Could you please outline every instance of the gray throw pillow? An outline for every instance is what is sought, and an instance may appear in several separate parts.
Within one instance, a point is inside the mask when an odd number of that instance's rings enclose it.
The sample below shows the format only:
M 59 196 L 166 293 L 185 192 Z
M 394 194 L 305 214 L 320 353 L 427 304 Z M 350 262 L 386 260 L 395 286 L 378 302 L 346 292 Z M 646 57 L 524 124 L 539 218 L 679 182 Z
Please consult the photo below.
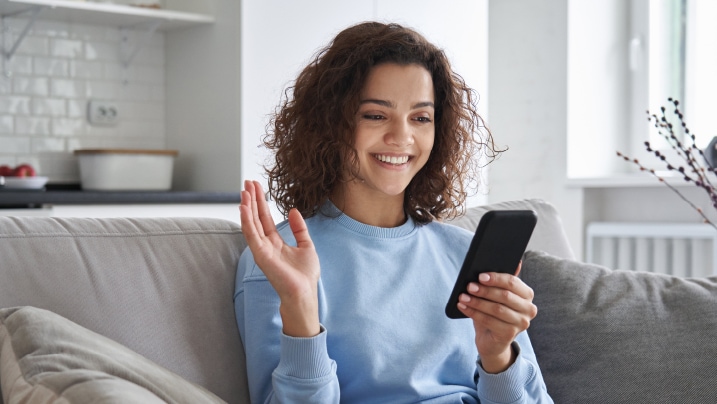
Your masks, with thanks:
M 188 381 L 121 345 L 105 337 L 84 328 L 52 312 L 31 307 L 0 309 L 0 384 L 3 398 L 6 403 L 164 403 L 225 403 L 221 399 L 205 389 Z
M 714 373 L 717 356 L 717 278 L 681 278 L 645 272 L 615 270 L 558 258 L 542 253 L 528 251 L 524 257 L 521 277 L 534 291 L 538 314 L 528 330 L 549 392 L 557 403 L 712 403 L 717 399 L 717 378 Z

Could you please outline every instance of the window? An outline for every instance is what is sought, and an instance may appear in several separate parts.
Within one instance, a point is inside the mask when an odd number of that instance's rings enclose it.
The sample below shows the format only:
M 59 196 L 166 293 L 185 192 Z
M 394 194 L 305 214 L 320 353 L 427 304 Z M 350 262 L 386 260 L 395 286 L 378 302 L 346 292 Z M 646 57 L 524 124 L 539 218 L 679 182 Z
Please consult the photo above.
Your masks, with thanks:
M 717 110 L 717 0 L 568 0 L 568 123 L 567 172 L 569 178 L 613 177 L 637 172 L 637 167 L 615 157 L 616 150 L 638 159 L 650 167 L 661 170 L 666 168 L 645 150 L 644 141 L 650 139 L 654 147 L 666 146 L 647 119 L 646 112 L 659 113 L 660 106 L 667 106 L 669 97 L 678 99 L 690 132 L 697 135 L 697 147 L 704 148 L 717 133 L 717 121 L 710 120 Z
M 668 97 L 679 99 L 689 131 L 695 135 L 698 147 L 704 148 L 717 133 L 717 123 L 710 120 L 717 108 L 717 23 L 717 3 L 713 0 L 650 0 L 648 4 L 649 28 L 648 83 L 649 111 L 658 113 L 660 106 L 667 104 Z M 649 138 L 658 147 L 666 145 L 658 140 L 659 136 L 655 129 L 651 126 Z
M 685 76 L 685 103 L 688 125 L 697 136 L 700 147 L 705 147 L 713 137 L 717 135 L 717 122 L 711 120 L 717 109 L 717 2 L 710 0 L 688 0 L 687 5 L 687 14 Z

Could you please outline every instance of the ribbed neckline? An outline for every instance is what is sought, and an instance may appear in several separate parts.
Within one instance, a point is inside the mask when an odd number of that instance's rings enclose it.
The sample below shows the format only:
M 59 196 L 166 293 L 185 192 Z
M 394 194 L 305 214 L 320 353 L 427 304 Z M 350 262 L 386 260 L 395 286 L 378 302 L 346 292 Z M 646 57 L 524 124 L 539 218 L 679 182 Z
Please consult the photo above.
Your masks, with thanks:
M 408 216 L 407 221 L 400 226 L 389 228 L 380 227 L 368 225 L 355 220 L 344 213 L 330 201 L 327 201 L 320 210 L 320 214 L 324 215 L 328 219 L 337 221 L 341 225 L 354 232 L 367 236 L 377 238 L 392 239 L 404 237 L 411 234 L 416 228 L 416 224 L 412 218 Z

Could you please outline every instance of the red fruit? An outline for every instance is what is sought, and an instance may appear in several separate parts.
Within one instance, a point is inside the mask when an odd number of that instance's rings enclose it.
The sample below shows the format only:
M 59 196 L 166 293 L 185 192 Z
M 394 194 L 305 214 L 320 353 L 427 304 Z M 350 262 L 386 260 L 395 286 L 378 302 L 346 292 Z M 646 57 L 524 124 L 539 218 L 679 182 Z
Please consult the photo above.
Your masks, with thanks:
M 10 166 L 6 165 L 1 165 L 0 168 L 0 176 L 12 176 L 14 175 L 14 171 Z
M 34 168 L 28 164 L 22 164 L 14 168 L 14 176 L 22 178 L 29 177 L 33 177 L 37 174 L 36 173 Z

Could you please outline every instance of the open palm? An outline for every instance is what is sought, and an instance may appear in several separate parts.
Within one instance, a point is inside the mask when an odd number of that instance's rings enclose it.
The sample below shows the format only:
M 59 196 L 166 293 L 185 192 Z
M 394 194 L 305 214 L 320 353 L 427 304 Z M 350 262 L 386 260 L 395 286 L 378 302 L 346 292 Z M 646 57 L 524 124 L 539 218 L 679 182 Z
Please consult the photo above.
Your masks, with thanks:
M 318 302 L 317 286 L 320 273 L 319 260 L 304 220 L 295 208 L 289 212 L 289 223 L 297 243 L 296 248 L 286 244 L 279 234 L 272 217 L 262 189 L 258 182 L 246 181 L 240 206 L 242 229 L 257 265 L 261 268 L 269 281 L 278 294 L 282 304 L 282 316 L 286 333 L 288 320 L 284 318 L 284 313 L 291 313 L 290 322 L 295 320 L 312 322 L 311 328 L 318 328 Z M 292 328 L 290 323 L 288 328 Z

